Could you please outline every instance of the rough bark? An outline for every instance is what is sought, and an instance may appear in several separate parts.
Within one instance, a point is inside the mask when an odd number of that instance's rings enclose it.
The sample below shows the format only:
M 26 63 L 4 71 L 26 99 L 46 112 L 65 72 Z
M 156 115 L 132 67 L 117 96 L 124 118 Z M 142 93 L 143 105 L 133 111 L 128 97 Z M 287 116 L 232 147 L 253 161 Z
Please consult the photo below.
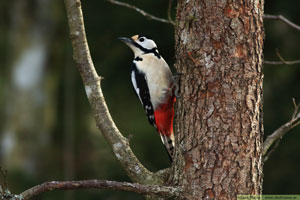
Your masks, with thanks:
M 182 97 L 178 99 L 176 118 L 176 141 L 177 149 L 173 176 L 171 180 L 184 187 L 183 199 L 236 199 L 236 194 L 260 194 L 262 189 L 262 137 L 263 133 L 262 116 L 262 50 L 264 33 L 263 32 L 263 0 L 218 1 L 214 0 L 180 0 L 177 6 L 177 23 L 175 28 L 176 54 L 176 69 L 181 75 L 180 89 Z

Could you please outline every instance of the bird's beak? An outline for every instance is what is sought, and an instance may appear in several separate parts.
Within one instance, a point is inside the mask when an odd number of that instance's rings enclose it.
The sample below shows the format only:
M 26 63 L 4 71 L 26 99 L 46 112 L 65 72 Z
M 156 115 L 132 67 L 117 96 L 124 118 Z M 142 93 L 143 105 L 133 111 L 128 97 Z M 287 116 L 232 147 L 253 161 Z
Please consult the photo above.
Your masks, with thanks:
M 123 37 L 119 37 L 117 38 L 126 44 L 129 45 L 134 43 L 132 39 L 130 38 Z

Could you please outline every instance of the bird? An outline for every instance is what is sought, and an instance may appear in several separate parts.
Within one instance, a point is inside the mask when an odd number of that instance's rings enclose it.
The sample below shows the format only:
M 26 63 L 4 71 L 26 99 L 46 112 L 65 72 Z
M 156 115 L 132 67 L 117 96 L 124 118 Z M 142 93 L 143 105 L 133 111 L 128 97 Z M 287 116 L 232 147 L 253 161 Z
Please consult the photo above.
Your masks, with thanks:
M 174 113 L 174 105 L 176 101 L 175 90 L 176 92 L 176 83 L 172 73 L 168 65 L 159 52 L 156 44 L 150 37 L 142 35 L 135 35 L 130 38 L 124 37 L 117 38 L 130 47 L 134 54 L 134 58 L 131 69 L 131 80 L 134 90 L 140 101 L 146 113 L 146 115 L 150 124 L 155 127 L 161 138 L 162 142 L 166 148 L 172 163 L 173 154 L 174 154 L 175 143 L 173 127 Z

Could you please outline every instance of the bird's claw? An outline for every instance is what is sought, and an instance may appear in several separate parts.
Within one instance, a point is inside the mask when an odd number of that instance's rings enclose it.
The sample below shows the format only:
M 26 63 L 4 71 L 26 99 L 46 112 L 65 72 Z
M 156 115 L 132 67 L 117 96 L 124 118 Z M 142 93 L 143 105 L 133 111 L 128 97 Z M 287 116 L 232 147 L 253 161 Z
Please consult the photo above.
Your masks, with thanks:
M 180 98 L 180 94 L 179 96 L 180 90 L 179 84 L 180 80 L 180 75 L 181 77 L 182 73 L 177 73 L 177 74 L 173 76 L 174 81 L 175 85 L 174 84 L 175 88 L 175 89 L 174 93 L 176 97 L 176 98 Z

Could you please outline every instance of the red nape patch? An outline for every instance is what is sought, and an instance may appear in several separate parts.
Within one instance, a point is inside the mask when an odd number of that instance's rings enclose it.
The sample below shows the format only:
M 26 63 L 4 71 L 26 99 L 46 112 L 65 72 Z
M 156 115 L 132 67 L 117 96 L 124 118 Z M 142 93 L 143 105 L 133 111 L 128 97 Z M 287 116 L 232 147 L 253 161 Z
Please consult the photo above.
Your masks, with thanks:
M 173 128 L 174 110 L 174 104 L 176 101 L 176 100 L 175 96 L 170 96 L 167 102 L 167 103 L 160 105 L 154 112 L 155 120 L 158 132 L 164 135 L 170 136 L 173 132 Z

